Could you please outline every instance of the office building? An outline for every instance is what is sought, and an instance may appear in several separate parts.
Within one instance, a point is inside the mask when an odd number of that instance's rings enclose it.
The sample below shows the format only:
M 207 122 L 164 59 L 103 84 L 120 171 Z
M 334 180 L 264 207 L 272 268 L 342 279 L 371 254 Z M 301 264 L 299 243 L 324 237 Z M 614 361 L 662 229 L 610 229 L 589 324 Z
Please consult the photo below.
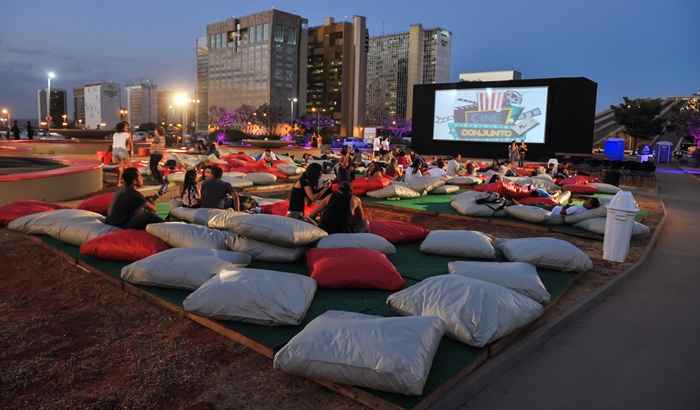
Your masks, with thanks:
M 96 83 L 83 86 L 84 100 L 85 129 L 113 129 L 120 120 L 121 99 L 120 86 L 116 83 Z
M 207 25 L 207 43 L 208 55 L 206 100 L 209 111 L 222 109 L 230 111 L 246 106 L 256 109 L 265 104 L 272 121 L 288 120 L 293 107 L 296 116 L 302 114 L 306 106 L 306 84 L 307 20 L 299 16 L 277 10 L 270 10 L 243 17 L 234 17 Z
M 197 79 L 195 99 L 200 101 L 196 107 L 196 124 L 195 129 L 198 131 L 207 131 L 209 123 L 208 84 L 208 67 L 209 53 L 207 41 L 207 37 L 199 37 L 196 42 L 196 47 Z
M 145 81 L 138 84 L 131 85 L 126 87 L 127 95 L 127 105 L 128 115 L 127 120 L 132 127 L 136 127 L 142 124 L 151 123 L 156 123 L 158 110 L 157 103 L 157 86 L 153 83 L 149 81 Z
M 63 127 L 63 115 L 67 115 L 67 94 L 66 90 L 52 87 L 50 94 L 50 109 L 51 123 L 49 126 L 52 128 L 59 128 Z M 37 91 L 37 118 L 39 123 L 46 121 L 47 116 L 46 99 L 48 89 L 44 88 Z
M 371 37 L 369 41 L 367 79 L 367 120 L 370 125 L 381 125 L 390 120 L 410 120 L 412 115 L 413 97 L 413 86 L 417 84 L 449 82 L 451 58 L 451 33 L 441 28 L 425 29 L 420 25 L 412 25 L 408 32 Z
M 306 106 L 307 112 L 317 111 L 336 120 L 339 124 L 339 134 L 343 136 L 360 136 L 365 121 L 366 105 L 365 107 L 366 90 L 368 34 L 365 17 L 353 15 L 352 22 L 336 22 L 328 16 L 323 26 L 310 28 L 308 36 L 307 99 Z
M 516 70 L 503 70 L 499 71 L 473 72 L 460 73 L 459 78 L 460 81 L 500 81 L 519 80 L 522 78 L 522 74 Z
M 77 127 L 82 128 L 85 124 L 85 112 L 84 87 L 78 87 L 73 89 L 74 114 L 74 122 Z

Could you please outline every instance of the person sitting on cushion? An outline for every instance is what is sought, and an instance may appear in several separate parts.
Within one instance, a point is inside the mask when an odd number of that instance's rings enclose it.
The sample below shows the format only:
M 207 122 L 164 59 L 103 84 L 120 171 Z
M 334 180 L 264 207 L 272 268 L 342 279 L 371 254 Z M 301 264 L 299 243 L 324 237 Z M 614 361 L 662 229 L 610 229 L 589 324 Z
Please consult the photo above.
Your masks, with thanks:
M 564 206 L 556 206 L 551 210 L 551 215 L 555 215 L 569 216 L 581 213 L 591 209 L 595 209 L 600 207 L 600 201 L 596 198 L 588 198 L 582 206 L 575 205 L 563 207 Z
M 362 206 L 362 201 L 356 196 L 352 194 L 351 185 L 348 183 L 342 183 L 339 188 L 338 192 L 334 192 L 330 195 L 326 197 L 320 202 L 318 208 L 309 216 L 313 219 L 320 214 L 319 223 L 319 227 L 330 234 L 337 233 L 362 233 L 367 231 L 367 224 Z
M 443 159 L 439 159 L 435 162 L 434 162 L 432 166 L 428 168 L 427 174 L 432 177 L 446 177 L 447 173 L 444 168 L 445 166 Z
M 127 229 L 134 229 L 143 230 L 149 223 L 159 223 L 164 221 L 155 214 L 155 207 L 153 203 L 148 201 L 137 189 L 143 186 L 144 181 L 137 168 L 130 167 L 125 169 L 122 174 L 123 186 L 121 190 L 116 193 L 109 207 L 105 223 L 114 226 Z
M 270 148 L 266 148 L 261 156 L 261 158 L 264 162 L 267 168 L 271 168 L 273 163 L 273 162 L 278 160 L 277 156 L 272 152 Z
M 222 169 L 217 166 L 211 165 L 205 168 L 205 179 L 201 186 L 201 198 L 200 207 L 205 208 L 212 208 L 223 209 L 232 208 L 238 212 L 240 206 L 238 194 L 234 190 L 232 186 L 227 182 L 221 180 L 223 173 Z
M 192 168 L 185 173 L 184 182 L 180 194 L 180 198 L 184 207 L 195 208 L 199 207 L 201 196 L 201 185 L 198 179 L 197 170 Z
M 457 154 L 457 155 L 453 157 L 448 161 L 447 166 L 447 175 L 450 176 L 456 176 L 458 175 L 462 168 L 462 158 L 461 154 Z
M 319 189 L 319 182 L 321 178 L 322 168 L 320 164 L 316 163 L 312 163 L 307 168 L 298 181 L 294 184 L 290 193 L 289 200 L 288 216 L 297 219 L 308 221 L 304 214 L 306 205 L 315 202 L 321 198 L 330 190 L 330 184 L 325 184 L 323 188 Z

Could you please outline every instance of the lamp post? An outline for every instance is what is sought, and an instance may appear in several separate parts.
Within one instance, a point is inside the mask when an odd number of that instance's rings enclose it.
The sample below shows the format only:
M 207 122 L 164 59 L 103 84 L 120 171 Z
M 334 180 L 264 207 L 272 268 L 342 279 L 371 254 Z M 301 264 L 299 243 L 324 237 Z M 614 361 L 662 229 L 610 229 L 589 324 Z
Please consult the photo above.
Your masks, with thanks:
M 288 98 L 288 99 L 290 102 L 290 110 L 291 114 L 290 123 L 293 123 L 294 121 L 294 105 L 297 101 L 298 103 L 298 98 L 296 97 L 292 98 Z
M 55 78 L 56 74 L 52 71 L 47 72 L 48 83 L 46 101 L 46 107 L 47 111 L 46 115 L 47 129 L 50 129 L 51 123 L 50 125 L 51 120 L 50 109 L 51 84 L 51 80 Z

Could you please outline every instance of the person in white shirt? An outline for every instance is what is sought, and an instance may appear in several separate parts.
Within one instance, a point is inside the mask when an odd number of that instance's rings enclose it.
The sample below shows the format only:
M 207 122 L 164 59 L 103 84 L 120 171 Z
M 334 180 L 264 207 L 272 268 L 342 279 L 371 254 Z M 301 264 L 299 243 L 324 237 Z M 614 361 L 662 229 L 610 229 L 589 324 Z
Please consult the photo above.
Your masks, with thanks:
M 457 154 L 457 155 L 448 161 L 447 168 L 447 175 L 450 176 L 457 176 L 462 167 L 462 162 L 461 164 L 462 159 L 461 154 Z
M 118 163 L 118 186 L 122 186 L 122 175 L 127 165 L 127 163 L 132 146 L 132 137 L 128 130 L 129 130 L 129 124 L 125 121 L 119 122 L 116 127 L 116 131 L 113 135 L 112 150 L 113 161 Z
M 446 177 L 447 173 L 444 168 L 444 163 L 442 159 L 438 159 L 434 164 L 433 166 L 428 169 L 428 172 L 429 176 L 434 177 Z
M 373 140 L 373 150 L 374 158 L 376 159 L 379 157 L 381 148 L 381 141 L 379 137 L 375 137 Z
M 381 144 L 382 150 L 386 153 L 390 152 L 390 142 L 388 137 L 384 139 Z
M 563 216 L 569 216 L 581 213 L 587 210 L 594 209 L 600 207 L 600 201 L 596 198 L 588 198 L 582 206 L 576 205 L 570 206 L 568 207 L 556 206 L 551 210 L 551 215 L 556 216 L 562 215 Z

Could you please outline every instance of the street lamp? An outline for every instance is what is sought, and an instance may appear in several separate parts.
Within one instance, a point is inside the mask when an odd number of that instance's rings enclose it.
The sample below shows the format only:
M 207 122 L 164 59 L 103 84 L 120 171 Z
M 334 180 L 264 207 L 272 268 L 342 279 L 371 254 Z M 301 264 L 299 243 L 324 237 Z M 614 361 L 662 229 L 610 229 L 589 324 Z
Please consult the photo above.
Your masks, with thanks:
M 50 106 L 51 84 L 51 80 L 55 78 L 56 76 L 55 72 L 51 71 L 47 72 L 48 83 L 46 101 L 47 117 L 46 115 L 47 129 L 50 128 L 51 115 L 50 114 Z
M 121 121 L 127 120 L 126 119 L 126 117 L 128 113 L 128 110 L 125 108 L 120 108 L 119 114 L 120 112 L 120 117 Z
M 291 121 L 289 122 L 293 123 L 294 121 L 294 105 L 297 101 L 298 103 L 298 98 L 296 97 L 292 98 L 288 98 L 289 102 L 290 100 L 291 114 Z

